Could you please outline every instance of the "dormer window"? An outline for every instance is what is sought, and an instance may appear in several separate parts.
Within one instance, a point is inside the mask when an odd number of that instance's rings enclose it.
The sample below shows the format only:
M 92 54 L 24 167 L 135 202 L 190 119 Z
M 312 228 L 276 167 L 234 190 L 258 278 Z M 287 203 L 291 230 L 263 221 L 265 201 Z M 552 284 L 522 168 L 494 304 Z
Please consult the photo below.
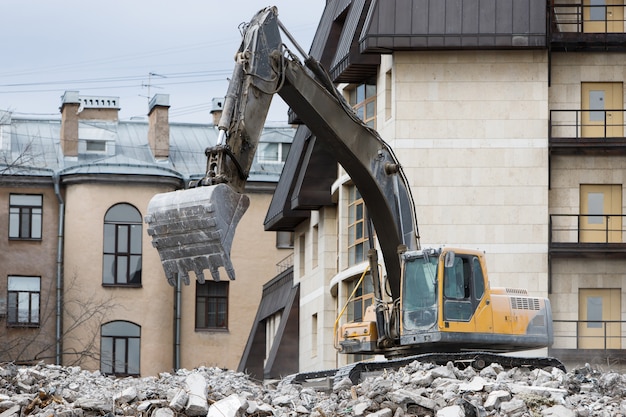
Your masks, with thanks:
M 106 143 L 106 141 L 100 140 L 86 140 L 85 143 L 85 150 L 88 152 L 106 153 L 107 148 Z
M 266 163 L 271 162 L 280 163 L 285 162 L 290 147 L 290 143 L 259 143 L 257 153 L 257 158 L 259 163 Z

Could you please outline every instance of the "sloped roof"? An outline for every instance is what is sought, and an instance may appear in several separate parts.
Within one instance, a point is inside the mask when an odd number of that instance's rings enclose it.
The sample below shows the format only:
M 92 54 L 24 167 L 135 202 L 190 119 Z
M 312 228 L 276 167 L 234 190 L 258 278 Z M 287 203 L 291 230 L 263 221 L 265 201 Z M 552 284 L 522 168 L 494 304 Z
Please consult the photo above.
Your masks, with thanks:
M 11 118 L 9 123 L 0 125 L 0 171 L 5 175 L 44 176 L 82 174 L 109 174 L 157 176 L 177 178 L 183 180 L 203 177 L 206 167 L 205 148 L 215 145 L 217 138 L 217 130 L 212 124 L 170 123 L 170 155 L 166 160 L 155 160 L 148 143 L 148 130 L 149 126 L 147 121 L 103 121 L 83 120 L 79 121 L 79 151 L 77 157 L 64 157 L 60 142 L 61 119 L 29 119 Z M 277 182 L 282 168 L 282 164 L 273 163 L 261 163 L 254 161 L 248 181 Z M 259 142 L 291 143 L 296 130 L 289 126 L 265 127 Z M 87 151 L 85 144 L 87 140 L 106 142 L 106 149 L 97 152 Z

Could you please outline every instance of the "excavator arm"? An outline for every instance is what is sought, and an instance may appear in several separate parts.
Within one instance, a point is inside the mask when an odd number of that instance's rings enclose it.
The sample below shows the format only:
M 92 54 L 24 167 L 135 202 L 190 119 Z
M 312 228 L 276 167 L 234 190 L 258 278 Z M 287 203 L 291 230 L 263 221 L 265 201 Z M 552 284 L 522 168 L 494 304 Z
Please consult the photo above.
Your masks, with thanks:
M 291 108 L 318 139 L 318 146 L 327 147 L 348 174 L 362 196 L 377 234 L 393 298 L 399 297 L 400 289 L 401 263 L 397 249 L 419 250 L 417 224 L 409 184 L 393 151 L 380 137 L 377 132 L 366 125 L 359 119 L 317 61 L 305 54 L 278 20 L 276 8 L 270 7 L 258 12 L 244 30 L 242 43 L 235 57 L 236 64 L 229 86 L 219 127 L 220 133 L 217 146 L 207 149 L 207 175 L 197 183 L 197 205 L 212 205 L 214 211 L 223 212 L 225 221 L 210 221 L 217 226 L 203 225 L 206 235 L 225 237 L 219 241 L 212 237 L 203 243 L 196 241 L 193 250 L 186 252 L 186 244 L 180 240 L 190 212 L 203 213 L 207 211 L 180 207 L 172 195 L 191 192 L 189 190 L 155 196 L 161 203 L 149 206 L 147 219 L 154 246 L 158 249 L 170 281 L 176 272 L 187 278 L 187 271 L 192 270 L 203 279 L 202 270 L 208 268 L 216 280 L 220 278 L 214 273 L 220 265 L 232 270 L 229 257 L 232 233 L 242 213 L 239 203 L 273 94 L 278 94 Z M 303 62 L 283 45 L 281 31 L 296 47 L 304 58 Z M 176 223 L 179 228 L 169 237 L 167 223 Z M 228 190 L 221 189 L 219 200 L 212 189 L 228 184 Z M 197 233 L 196 221 L 188 223 L 189 232 Z M 158 218 L 165 218 L 158 231 L 154 225 Z M 199 253 L 204 244 L 205 253 Z
M 189 284 L 189 272 L 193 271 L 200 282 L 204 281 L 204 271 L 208 268 L 214 280 L 220 278 L 219 268 L 224 268 L 232 280 L 235 276 L 229 252 L 237 224 L 250 202 L 243 192 L 272 97 L 279 94 L 316 137 L 316 146 L 324 146 L 343 167 L 362 196 L 382 254 L 393 304 L 384 306 L 380 279 L 374 279 L 375 318 L 342 326 L 339 342 L 344 353 L 383 353 L 389 357 L 428 351 L 457 353 L 464 350 L 513 351 L 549 346 L 552 341 L 552 320 L 549 300 L 529 297 L 525 290 L 493 288 L 489 285 L 482 252 L 450 248 L 420 250 L 416 218 L 409 183 L 393 151 L 378 134 L 359 119 L 318 62 L 304 53 L 278 19 L 276 8 L 265 8 L 256 14 L 243 31 L 243 40 L 235 58 L 236 64 L 229 86 L 219 127 L 220 132 L 216 146 L 206 149 L 207 165 L 206 175 L 189 189 L 156 195 L 149 204 L 146 219 L 148 230 L 159 253 L 169 282 L 173 284 L 180 278 Z M 378 251 L 373 248 L 368 253 L 372 277 L 378 277 Z M 282 44 L 281 31 L 296 46 L 302 61 Z M 476 359 L 472 353 L 460 360 Z M 518 307 L 524 305 L 537 306 L 533 309 Z

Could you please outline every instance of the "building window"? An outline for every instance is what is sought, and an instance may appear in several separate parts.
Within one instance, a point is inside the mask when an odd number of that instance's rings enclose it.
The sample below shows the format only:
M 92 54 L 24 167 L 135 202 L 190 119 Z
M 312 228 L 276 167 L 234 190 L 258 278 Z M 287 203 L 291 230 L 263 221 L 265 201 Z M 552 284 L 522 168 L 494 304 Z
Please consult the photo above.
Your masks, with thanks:
M 348 284 L 348 294 L 354 294 L 348 306 L 347 319 L 350 322 L 358 322 L 363 321 L 363 318 L 368 307 L 373 304 L 374 298 L 374 292 L 372 278 L 371 274 L 367 273 L 362 282 L 357 286 L 359 279 L 352 280 Z
M 355 186 L 350 186 L 348 190 L 349 194 L 348 213 L 348 266 L 357 264 L 367 259 L 367 252 L 369 248 L 368 235 L 366 221 L 366 213 L 364 201 L 358 190 Z
M 105 374 L 118 376 L 139 375 L 140 371 L 140 333 L 141 329 L 139 325 L 125 321 L 112 321 L 101 326 L 101 372 Z
M 319 224 L 315 224 L 312 228 L 312 248 L 311 253 L 312 268 L 318 267 L 319 263 Z
M 316 357 L 318 354 L 318 317 L 317 313 L 316 313 L 312 315 L 311 326 L 311 357 Z
M 376 84 L 361 84 L 349 90 L 348 95 L 350 104 L 360 119 L 364 121 L 365 124 L 372 128 L 376 128 Z
M 141 215 L 136 208 L 128 204 L 117 204 L 107 211 L 104 221 L 104 244 L 103 267 L 103 285 L 118 285 L 141 286 L 142 256 L 142 222 Z
M 282 316 L 282 310 L 270 316 L 265 319 L 265 350 L 264 367 L 270 355 L 270 353 L 274 343 L 280 324 Z
M 8 300 L 7 323 L 10 326 L 38 327 L 40 322 L 40 277 L 8 276 Z
M 301 234 L 298 238 L 298 266 L 299 276 L 301 277 L 305 275 L 306 257 L 306 244 L 305 235 Z
M 257 151 L 257 156 L 258 162 L 266 163 L 269 162 L 284 163 L 287 157 L 291 144 L 289 143 L 259 143 Z
M 294 233 L 289 231 L 276 231 L 276 248 L 281 249 L 293 249 L 294 245 Z
M 86 140 L 85 143 L 85 148 L 87 152 L 104 153 L 107 151 L 107 142 L 103 140 Z
M 30 195 L 10 194 L 9 221 L 9 239 L 42 239 L 42 213 L 43 195 Z
M 229 281 L 206 281 L 202 284 L 196 282 L 196 322 L 195 326 L 196 330 L 217 329 L 228 329 L 228 297 Z

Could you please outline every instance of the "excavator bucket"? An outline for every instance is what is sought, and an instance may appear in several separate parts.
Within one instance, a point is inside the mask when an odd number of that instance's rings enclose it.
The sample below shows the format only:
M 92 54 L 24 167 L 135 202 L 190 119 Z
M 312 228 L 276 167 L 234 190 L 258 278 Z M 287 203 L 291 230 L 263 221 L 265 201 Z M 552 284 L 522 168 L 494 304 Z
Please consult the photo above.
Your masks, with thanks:
M 152 243 L 159 253 L 164 270 L 169 283 L 174 286 L 179 275 L 185 284 L 189 285 L 189 271 L 193 271 L 199 283 L 205 282 L 204 270 L 208 269 L 212 277 L 216 281 L 220 279 L 219 267 L 223 267 L 231 280 L 235 278 L 235 272 L 230 257 L 231 247 L 237 224 L 249 206 L 249 199 L 246 195 L 238 193 L 225 183 L 211 186 L 205 186 L 155 195 L 149 203 L 145 221 L 148 225 L 148 233 L 152 238 Z

